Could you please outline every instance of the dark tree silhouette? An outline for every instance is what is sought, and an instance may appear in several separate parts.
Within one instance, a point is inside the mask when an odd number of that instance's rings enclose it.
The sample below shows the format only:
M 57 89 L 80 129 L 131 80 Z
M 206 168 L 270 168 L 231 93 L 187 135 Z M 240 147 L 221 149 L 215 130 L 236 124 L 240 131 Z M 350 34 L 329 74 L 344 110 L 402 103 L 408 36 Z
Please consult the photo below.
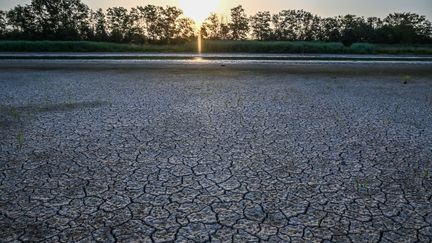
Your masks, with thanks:
M 176 43 L 193 40 L 196 36 L 198 27 L 192 20 L 184 16 L 182 10 L 176 7 L 168 6 L 164 7 L 152 5 L 140 6 L 129 9 L 118 7 L 109 8 L 106 12 L 101 9 L 94 11 L 90 10 L 81 0 L 33 0 L 27 5 L 19 5 L 8 11 L 0 11 L 0 39 L 46 40 L 82 40 L 105 41 L 128 43 Z M 348 15 L 329 18 L 323 18 L 303 10 L 283 10 L 276 14 L 272 15 L 267 11 L 261 11 L 248 18 L 243 7 L 239 5 L 231 10 L 230 20 L 212 13 L 204 22 L 200 28 L 203 38 L 215 40 L 243 40 L 247 38 L 261 40 L 313 41 L 342 42 L 346 47 L 359 42 L 401 44 L 432 43 L 432 24 L 426 17 L 413 13 L 393 13 L 383 19 L 372 17 L 366 18 L 353 15 Z
M 233 40 L 242 40 L 246 39 L 249 31 L 249 22 L 247 17 L 245 13 L 245 11 L 241 5 L 231 9 L 231 21 L 229 25 L 231 32 L 231 36 Z
M 229 34 L 230 30 L 227 21 L 222 17 L 221 17 L 214 13 L 211 13 L 209 17 L 205 20 L 201 26 L 201 34 L 203 38 L 213 40 L 225 40 L 230 38 Z
M 0 10 L 0 37 L 2 37 L 6 32 L 6 14 L 5 12 Z
M 90 10 L 86 5 L 77 0 L 33 0 L 30 5 L 23 6 L 19 5 L 7 13 L 8 25 L 11 27 L 12 31 L 11 35 L 16 38 L 33 39 L 66 40 L 76 40 L 85 39 L 92 33 L 89 24 Z
M 361 27 L 364 23 L 364 19 L 360 17 L 358 17 L 354 15 L 346 15 L 340 18 L 341 25 L 342 29 L 341 34 L 341 41 L 344 45 L 348 47 L 352 45 L 353 43 L 362 41 L 360 37 L 365 37 L 361 35 Z
M 129 10 L 128 23 L 129 27 L 126 33 L 126 38 L 125 38 L 127 42 L 136 43 L 144 43 L 145 41 L 144 29 L 142 26 L 142 20 L 140 12 L 137 8 L 131 8 L 130 12 Z
M 62 40 L 66 39 L 73 40 L 86 39 L 90 30 L 89 25 L 90 9 L 79 0 L 33 0 L 29 7 L 33 13 L 36 23 L 40 24 L 42 34 L 45 38 L 57 40 Z
M 317 29 L 317 23 L 319 23 L 319 19 L 316 19 L 314 15 L 312 13 L 302 10 L 300 10 L 296 12 L 297 24 L 296 32 L 298 41 L 299 40 L 303 40 L 307 41 L 314 40 L 315 38 L 316 33 Z
M 319 32 L 318 40 L 330 42 L 335 42 L 340 40 L 341 39 L 341 35 L 340 24 L 337 18 L 323 18 L 325 19 L 321 19 L 320 26 L 320 34 Z
M 430 40 L 432 29 L 431 22 L 427 20 L 425 16 L 421 16 L 417 14 L 411 13 L 395 13 L 388 16 L 384 19 L 385 30 L 384 33 L 387 32 L 387 35 L 382 35 L 385 37 L 391 37 L 391 38 L 383 41 L 390 43 L 405 43 L 422 42 L 426 42 Z
M 259 40 L 270 40 L 271 38 L 272 31 L 271 26 L 271 15 L 269 11 L 264 11 L 266 12 L 259 12 L 251 17 L 250 19 L 250 23 L 253 37 Z
M 161 22 L 160 18 L 163 8 L 158 6 L 152 5 L 148 5 L 144 7 L 140 6 L 137 8 L 140 13 L 141 19 L 143 21 L 143 25 L 144 33 L 146 36 L 146 38 L 152 42 L 155 42 L 161 39 L 159 35 L 161 31 L 160 22 Z
M 110 39 L 115 42 L 120 42 L 127 41 L 128 34 L 127 36 L 127 34 L 130 28 L 131 28 L 130 21 L 128 13 L 128 10 L 122 7 L 111 7 L 113 8 L 108 8 L 107 13 L 107 19 L 108 27 L 110 34 Z
M 93 21 L 92 29 L 94 34 L 93 35 L 93 39 L 99 41 L 103 41 L 108 39 L 107 24 L 106 17 L 102 9 L 101 8 L 94 12 L 92 14 L 92 23 Z
M 31 6 L 23 6 L 19 5 L 7 12 L 7 22 L 12 31 L 8 34 L 13 38 L 21 39 L 39 39 L 41 36 L 43 28 L 42 23 L 38 22 L 36 17 Z
M 220 39 L 223 40 L 227 40 L 231 38 L 230 33 L 230 29 L 229 24 L 223 21 L 222 22 L 220 28 Z
M 212 40 L 216 40 L 220 39 L 220 32 L 221 22 L 217 14 L 213 13 L 203 22 L 203 23 L 201 27 L 201 34 L 203 38 Z
M 184 17 L 176 20 L 176 28 L 177 28 L 176 32 L 176 36 L 174 36 L 174 39 L 177 40 L 185 40 L 190 41 L 196 38 L 195 29 L 195 23 L 192 19 Z
M 282 10 L 282 11 L 272 17 L 272 21 L 274 26 L 274 38 L 277 40 L 294 40 L 298 39 L 297 32 L 299 28 L 298 23 L 296 10 Z
M 162 31 L 161 39 L 165 42 L 170 43 L 175 37 L 177 35 L 178 29 L 176 25 L 178 18 L 182 15 L 183 11 L 176 7 L 174 7 L 168 6 L 161 11 L 160 22 L 159 20 L 160 28 Z

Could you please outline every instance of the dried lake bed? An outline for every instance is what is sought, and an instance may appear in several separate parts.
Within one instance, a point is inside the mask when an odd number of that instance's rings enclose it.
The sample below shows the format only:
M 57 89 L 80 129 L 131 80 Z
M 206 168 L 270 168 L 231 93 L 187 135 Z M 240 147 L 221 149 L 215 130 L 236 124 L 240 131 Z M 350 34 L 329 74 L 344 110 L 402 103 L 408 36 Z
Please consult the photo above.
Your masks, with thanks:
M 217 241 L 372 242 L 428 242 L 432 240 L 432 65 L 428 62 L 361 61 L 288 60 L 211 61 L 194 59 L 190 60 L 0 60 L 0 241 L 99 241 L 110 242 Z

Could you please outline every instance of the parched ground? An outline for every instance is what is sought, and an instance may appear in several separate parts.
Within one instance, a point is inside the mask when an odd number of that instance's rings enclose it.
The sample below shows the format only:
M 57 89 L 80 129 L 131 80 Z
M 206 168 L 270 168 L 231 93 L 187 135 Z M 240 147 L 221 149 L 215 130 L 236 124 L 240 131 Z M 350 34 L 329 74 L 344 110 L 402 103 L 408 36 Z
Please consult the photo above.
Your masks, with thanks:
M 356 64 L 273 64 L 171 64 L 126 61 L 68 62 L 44 61 L 0 61 L 0 241 L 101 241 L 106 242 L 161 241 L 261 241 L 408 242 L 430 242 L 432 237 L 432 65 Z

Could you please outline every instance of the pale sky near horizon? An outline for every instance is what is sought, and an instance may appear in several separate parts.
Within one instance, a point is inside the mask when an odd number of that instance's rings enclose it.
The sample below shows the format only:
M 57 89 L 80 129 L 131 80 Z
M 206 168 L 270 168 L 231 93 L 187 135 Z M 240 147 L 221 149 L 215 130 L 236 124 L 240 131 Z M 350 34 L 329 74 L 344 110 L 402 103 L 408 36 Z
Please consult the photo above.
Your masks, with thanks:
M 268 10 L 275 13 L 283 9 L 304 9 L 313 13 L 324 17 L 342 15 L 349 13 L 367 17 L 369 16 L 384 17 L 389 13 L 398 12 L 413 12 L 428 16 L 428 20 L 432 20 L 432 0 L 341 0 L 253 0 L 197 0 L 200 1 L 218 1 L 218 6 L 215 12 L 223 14 L 228 14 L 230 8 L 234 7 L 240 4 L 244 7 L 249 15 L 261 10 Z M 112 6 L 121 6 L 129 8 L 137 6 L 141 6 L 149 4 L 160 5 L 171 5 L 178 6 L 179 0 L 119 0 L 115 1 L 105 0 L 81 0 L 90 7 L 94 9 L 101 7 L 105 9 Z M 27 4 L 32 0 L 0 0 L 0 9 L 7 10 L 19 4 Z

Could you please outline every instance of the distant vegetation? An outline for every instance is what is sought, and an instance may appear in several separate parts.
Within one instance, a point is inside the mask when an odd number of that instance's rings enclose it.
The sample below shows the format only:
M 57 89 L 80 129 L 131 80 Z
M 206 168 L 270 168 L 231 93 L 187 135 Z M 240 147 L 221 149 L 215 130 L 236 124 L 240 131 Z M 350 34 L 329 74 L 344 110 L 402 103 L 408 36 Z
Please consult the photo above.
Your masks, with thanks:
M 320 53 L 343 54 L 427 54 L 432 55 L 432 45 L 423 44 L 415 45 L 399 45 L 358 43 L 354 44 L 349 47 L 345 46 L 341 43 L 337 42 L 302 41 L 264 41 L 249 40 L 245 41 L 204 41 L 203 51 L 207 52 L 235 52 L 258 53 Z
M 147 44 L 143 45 L 139 44 L 129 44 L 105 42 L 83 41 L 0 41 L 0 51 L 5 52 L 195 52 L 197 48 L 195 42 L 188 42 L 180 44 Z
M 372 44 L 360 43 L 354 44 L 350 47 L 346 47 L 342 43 L 334 42 L 329 42 L 297 41 L 293 42 L 289 41 L 260 41 L 248 40 L 242 41 L 220 40 L 208 40 L 203 43 L 203 51 L 207 53 L 224 53 L 228 52 L 245 53 L 321 53 L 344 54 L 427 54 L 432 55 L 432 45 L 425 44 L 415 45 L 402 45 Z M 126 44 L 102 42 L 80 41 L 0 41 L 0 51 L 5 52 L 197 52 L 197 43 L 193 41 L 178 44 Z
M 305 50 L 327 48 L 341 50 L 334 42 L 342 43 L 346 46 L 350 46 L 354 43 L 395 44 L 432 44 L 432 23 L 424 17 L 414 13 L 398 13 L 390 14 L 384 19 L 373 17 L 368 18 L 351 15 L 324 18 L 303 10 L 284 10 L 274 15 L 267 11 L 259 12 L 252 16 L 247 16 L 242 6 L 238 6 L 232 9 L 229 19 L 216 14 L 211 14 L 204 22 L 201 27 L 197 27 L 191 19 L 183 15 L 182 9 L 170 6 L 163 7 L 152 5 L 140 6 L 130 9 L 119 7 L 113 7 L 106 10 L 101 9 L 93 10 L 79 0 L 33 0 L 27 5 L 19 5 L 8 11 L 0 11 L 0 40 L 24 40 L 91 41 L 136 44 L 182 44 L 193 41 L 200 31 L 204 39 L 215 40 L 240 40 L 281 41 L 304 41 L 311 42 L 318 41 L 318 44 L 271 43 L 266 47 L 259 43 L 238 44 L 223 42 L 215 44 L 209 43 L 208 49 L 222 49 L 228 46 L 233 46 L 236 51 L 245 48 L 249 50 L 254 48 L 260 51 L 271 46 L 284 52 L 294 48 Z M 92 45 L 87 43 L 82 43 L 77 46 Z M 321 44 L 326 41 L 333 44 Z M 98 45 L 107 47 L 106 43 Z M 127 48 L 137 48 L 129 46 Z

